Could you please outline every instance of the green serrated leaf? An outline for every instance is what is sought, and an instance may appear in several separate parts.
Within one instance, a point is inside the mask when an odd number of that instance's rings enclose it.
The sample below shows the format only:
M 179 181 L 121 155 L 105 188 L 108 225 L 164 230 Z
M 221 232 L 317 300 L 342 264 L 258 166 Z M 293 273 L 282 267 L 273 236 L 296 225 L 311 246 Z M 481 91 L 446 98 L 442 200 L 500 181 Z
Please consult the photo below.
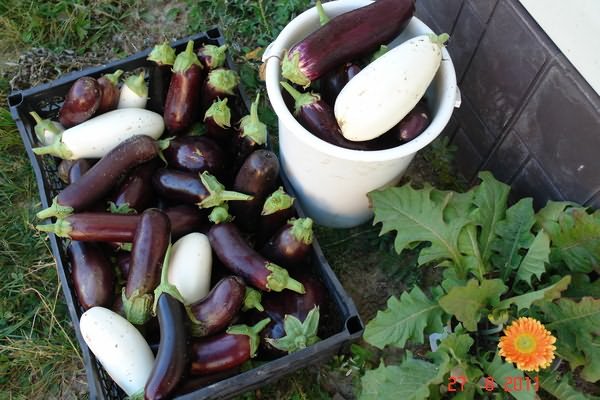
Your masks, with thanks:
M 462 258 L 465 269 L 471 272 L 480 280 L 484 279 L 487 269 L 483 261 L 480 251 L 477 236 L 477 226 L 469 224 L 463 228 L 459 236 L 459 248 L 463 256 Z
M 507 363 L 502 360 L 500 355 L 496 354 L 492 362 L 484 363 L 484 371 L 487 375 L 492 377 L 496 383 L 501 387 L 497 390 L 503 390 L 503 385 L 506 383 L 511 382 L 518 378 L 522 380 L 524 376 L 523 372 L 515 368 L 512 363 Z M 521 391 L 512 390 L 508 392 L 517 400 L 532 400 L 536 398 L 536 394 L 534 385 L 531 385 L 528 391 L 526 386 L 523 386 Z
M 439 384 L 443 382 L 444 376 L 449 370 L 447 365 L 438 365 L 418 359 L 408 358 L 397 366 L 384 366 L 383 362 L 376 370 L 367 371 L 361 380 L 362 388 L 359 398 L 361 400 L 395 400 L 399 399 L 408 400 L 424 400 L 429 398 L 430 394 L 430 385 Z
M 546 288 L 505 299 L 498 304 L 495 308 L 495 310 L 499 310 L 508 309 L 513 304 L 517 305 L 517 310 L 519 311 L 530 308 L 533 303 L 544 301 L 548 302 L 561 297 L 561 293 L 567 289 L 571 281 L 571 277 L 567 275 L 554 284 L 547 287 Z
M 530 231 L 535 222 L 532 198 L 524 198 L 511 207 L 506 212 L 506 218 L 498 223 L 496 227 L 496 233 L 497 237 L 491 242 L 491 248 L 494 253 L 491 257 L 492 262 L 501 272 L 504 279 L 508 278 L 510 271 L 517 269 L 521 262 L 522 257 L 519 253 L 521 249 L 528 249 L 534 239 L 533 235 Z
M 564 211 L 567 207 L 574 206 L 579 206 L 575 203 L 562 201 L 560 202 L 552 201 L 548 201 L 545 207 L 538 212 L 535 217 L 536 219 L 536 227 L 539 229 L 543 229 L 552 235 L 559 228 L 558 221 L 560 216 Z
M 424 343 L 424 332 L 440 332 L 443 326 L 442 319 L 443 311 L 437 302 L 430 300 L 416 285 L 410 292 L 406 291 L 401 296 L 399 301 L 394 295 L 388 299 L 386 310 L 378 312 L 375 318 L 367 324 L 363 338 L 372 345 L 381 349 L 390 344 L 402 348 L 408 340 L 417 343 Z
M 596 298 L 600 298 L 600 279 L 597 279 L 592 282 L 588 274 L 577 273 L 572 275 L 572 283 L 563 295 L 563 297 L 566 297 L 577 300 L 587 296 Z
M 509 186 L 496 180 L 490 172 L 484 171 L 478 175 L 482 182 L 474 191 L 475 195 L 473 201 L 477 208 L 473 215 L 475 221 L 480 227 L 481 231 L 479 241 L 479 245 L 483 262 L 487 263 L 490 259 L 492 248 L 492 243 L 496 236 L 496 231 L 498 223 L 504 218 L 506 212 L 508 195 L 510 190 Z
M 453 196 L 449 192 L 441 203 L 432 199 L 431 193 L 433 189 L 429 187 L 420 190 L 416 190 L 407 185 L 400 187 L 394 187 L 369 193 L 372 202 L 375 215 L 374 224 L 382 223 L 381 234 L 396 230 L 395 247 L 397 254 L 419 242 L 428 242 L 432 244 L 421 253 L 417 262 L 421 265 L 428 262 L 449 260 L 457 266 L 461 265 L 461 256 L 458 247 L 458 237 L 462 229 L 469 221 L 468 216 L 458 216 L 447 221 L 444 220 L 444 210 L 448 202 L 446 197 Z
M 471 347 L 474 343 L 474 340 L 469 334 L 463 333 L 462 334 L 452 333 L 442 340 L 439 346 L 439 350 L 444 351 L 453 359 L 460 365 L 466 363 L 468 359 L 468 353 Z
M 557 399 L 564 400 L 587 400 L 596 399 L 599 397 L 593 396 L 589 396 L 578 391 L 570 385 L 571 377 L 567 374 L 560 376 L 559 374 L 551 372 L 544 372 L 539 374 L 539 386 Z
M 549 262 L 550 246 L 550 240 L 547 234 L 543 230 L 539 231 L 518 268 L 515 279 L 516 282 L 521 281 L 527 282 L 529 286 L 533 288 L 531 281 L 532 276 L 535 275 L 539 281 L 542 275 L 545 271 L 545 264 Z
M 557 355 L 569 361 L 571 368 L 583 365 L 580 375 L 584 379 L 590 382 L 600 381 L 600 299 L 594 299 L 590 297 L 584 297 L 579 303 L 563 297 L 556 302 L 544 303 L 541 307 L 547 327 L 556 337 Z
M 500 300 L 500 296 L 508 289 L 501 280 L 497 279 L 489 280 L 483 280 L 480 285 L 479 281 L 473 279 L 468 282 L 466 286 L 455 286 L 443 297 L 439 301 L 440 306 L 448 313 L 455 316 L 461 322 L 467 330 L 472 331 L 477 330 L 477 323 L 487 311 L 488 306 L 495 306 Z
M 562 260 L 572 272 L 579 272 L 588 273 L 594 270 L 600 269 L 600 220 L 597 216 L 588 214 L 585 209 L 579 208 L 575 208 L 563 213 L 559 219 L 560 230 L 549 234 L 553 245 L 552 252 L 553 258 Z

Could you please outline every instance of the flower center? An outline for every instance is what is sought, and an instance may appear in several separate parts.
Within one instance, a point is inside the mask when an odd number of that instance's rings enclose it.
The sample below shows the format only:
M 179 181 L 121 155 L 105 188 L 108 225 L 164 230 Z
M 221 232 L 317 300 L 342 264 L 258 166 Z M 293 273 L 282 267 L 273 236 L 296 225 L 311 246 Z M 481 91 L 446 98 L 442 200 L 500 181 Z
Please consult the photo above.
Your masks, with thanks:
M 535 351 L 536 347 L 536 341 L 534 337 L 530 335 L 526 334 L 521 334 L 516 338 L 515 342 L 515 346 L 516 350 L 522 353 L 531 353 Z

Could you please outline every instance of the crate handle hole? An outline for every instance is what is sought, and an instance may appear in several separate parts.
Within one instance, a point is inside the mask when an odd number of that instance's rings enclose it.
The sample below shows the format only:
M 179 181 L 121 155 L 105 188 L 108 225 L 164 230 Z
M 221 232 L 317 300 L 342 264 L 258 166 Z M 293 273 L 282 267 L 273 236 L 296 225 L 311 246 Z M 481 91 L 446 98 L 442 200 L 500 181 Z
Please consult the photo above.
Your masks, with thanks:
M 21 93 L 19 92 L 20 93 L 11 94 L 8 98 L 8 102 L 10 107 L 15 107 L 19 106 L 22 102 L 23 101 L 23 97 Z
M 218 28 L 215 28 L 208 30 L 206 33 L 209 38 L 215 39 L 220 37 L 221 35 L 221 34 Z
M 363 324 L 361 320 L 358 316 L 353 316 L 349 318 L 348 318 L 345 323 L 347 331 L 352 335 L 361 331 L 364 329 Z

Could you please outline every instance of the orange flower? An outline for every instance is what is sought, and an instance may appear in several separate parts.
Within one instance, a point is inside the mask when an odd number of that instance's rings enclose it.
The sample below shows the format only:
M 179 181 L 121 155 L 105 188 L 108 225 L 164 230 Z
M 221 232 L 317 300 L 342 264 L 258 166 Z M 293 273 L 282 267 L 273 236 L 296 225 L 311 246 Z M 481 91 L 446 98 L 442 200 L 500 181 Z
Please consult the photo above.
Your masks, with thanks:
M 540 322 L 532 318 L 523 317 L 516 320 L 509 326 L 504 331 L 505 336 L 501 337 L 498 347 L 500 348 L 499 354 L 505 358 L 507 362 L 515 363 L 518 369 L 524 371 L 538 371 L 539 369 L 548 367 L 554 358 L 555 344 L 556 339 Z

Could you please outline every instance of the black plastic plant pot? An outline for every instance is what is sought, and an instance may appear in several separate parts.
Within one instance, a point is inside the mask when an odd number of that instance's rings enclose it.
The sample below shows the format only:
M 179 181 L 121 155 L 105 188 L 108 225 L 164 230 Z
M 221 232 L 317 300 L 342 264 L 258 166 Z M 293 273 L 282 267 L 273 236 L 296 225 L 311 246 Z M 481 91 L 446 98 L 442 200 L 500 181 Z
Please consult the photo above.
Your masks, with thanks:
M 270 383 L 293 371 L 325 360 L 339 352 L 343 345 L 358 339 L 362 335 L 363 324 L 351 299 L 346 293 L 326 260 L 316 239 L 312 246 L 312 271 L 324 284 L 328 291 L 328 300 L 322 308 L 321 319 L 324 333 L 320 333 L 321 341 L 301 351 L 274 360 L 242 373 L 227 377 L 177 398 L 184 399 L 203 399 L 228 398 Z M 117 70 L 130 71 L 152 68 L 151 62 L 146 59 L 151 49 L 147 49 L 122 60 L 65 75 L 52 82 L 11 94 L 8 98 L 11 114 L 16 124 L 34 171 L 39 190 L 42 209 L 52 205 L 52 200 L 65 186 L 56 170 L 61 160 L 48 156 L 36 156 L 31 149 L 39 146 L 34 130 L 35 122 L 29 113 L 35 111 L 43 118 L 56 119 L 63 100 L 72 83 L 82 76 L 99 77 Z M 80 347 L 86 369 L 90 399 L 123 399 L 126 395 L 112 380 L 85 344 L 79 328 L 79 320 L 84 310 L 77 300 L 71 275 L 71 266 L 66 252 L 68 241 L 49 233 L 51 248 L 56 261 L 64 296 Z M 178 53 L 184 50 L 187 42 L 193 39 L 196 49 L 206 44 L 220 46 L 224 44 L 223 36 L 217 27 L 206 32 L 196 34 L 171 43 Z M 233 105 L 240 116 L 248 113 L 249 101 L 241 87 Z M 292 190 L 285 177 L 281 177 L 285 190 L 292 195 Z M 305 216 L 296 201 L 294 205 L 299 218 Z M 227 63 L 229 68 L 236 69 L 229 56 Z

